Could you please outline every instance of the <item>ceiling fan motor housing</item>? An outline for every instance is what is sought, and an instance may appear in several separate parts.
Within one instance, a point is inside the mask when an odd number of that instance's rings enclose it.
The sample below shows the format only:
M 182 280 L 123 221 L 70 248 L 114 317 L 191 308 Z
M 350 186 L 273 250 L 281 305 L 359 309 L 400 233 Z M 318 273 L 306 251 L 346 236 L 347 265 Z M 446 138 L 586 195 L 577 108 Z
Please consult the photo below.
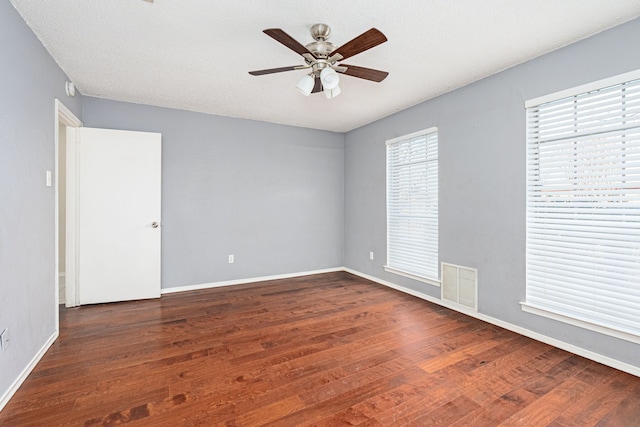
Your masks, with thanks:
M 316 58 L 323 59 L 328 58 L 333 51 L 337 49 L 337 46 L 332 43 L 327 41 L 327 39 L 331 31 L 330 27 L 325 24 L 316 24 L 311 27 L 310 32 L 315 41 L 310 43 L 305 46 L 308 50 L 314 54 Z
M 324 59 L 328 58 L 333 51 L 338 47 L 330 42 L 322 40 L 324 41 L 318 41 L 312 42 L 306 45 L 306 48 L 314 54 L 316 58 L 320 58 Z

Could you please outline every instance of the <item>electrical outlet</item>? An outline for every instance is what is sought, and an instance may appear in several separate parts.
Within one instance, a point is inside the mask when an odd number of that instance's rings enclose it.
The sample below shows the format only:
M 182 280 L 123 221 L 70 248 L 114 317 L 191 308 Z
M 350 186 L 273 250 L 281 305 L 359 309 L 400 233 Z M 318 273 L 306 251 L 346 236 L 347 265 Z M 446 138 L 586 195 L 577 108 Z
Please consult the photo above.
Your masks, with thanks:
M 369 259 L 372 260 L 374 260 L 374 252 L 372 251 L 370 251 L 369 255 Z
M 229 264 L 233 264 L 234 262 L 234 255 L 229 255 L 228 258 L 228 262 Z
M 10 342 L 9 337 L 9 333 L 8 329 L 4 329 L 0 334 L 0 346 L 3 352 L 4 351 L 8 348 Z

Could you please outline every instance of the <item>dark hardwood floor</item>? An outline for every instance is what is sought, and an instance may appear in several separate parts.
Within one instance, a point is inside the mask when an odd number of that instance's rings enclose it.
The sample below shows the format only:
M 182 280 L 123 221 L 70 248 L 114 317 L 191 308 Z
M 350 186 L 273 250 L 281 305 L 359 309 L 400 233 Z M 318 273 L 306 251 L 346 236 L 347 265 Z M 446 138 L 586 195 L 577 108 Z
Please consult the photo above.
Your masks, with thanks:
M 640 426 L 640 379 L 536 341 L 384 287 L 343 272 L 168 295 L 157 300 L 88 306 L 77 309 L 61 309 L 61 335 L 0 415 L 0 426 L 62 426 L 66 425 L 221 426 L 402 426 L 491 426 L 495 425 L 554 426 Z

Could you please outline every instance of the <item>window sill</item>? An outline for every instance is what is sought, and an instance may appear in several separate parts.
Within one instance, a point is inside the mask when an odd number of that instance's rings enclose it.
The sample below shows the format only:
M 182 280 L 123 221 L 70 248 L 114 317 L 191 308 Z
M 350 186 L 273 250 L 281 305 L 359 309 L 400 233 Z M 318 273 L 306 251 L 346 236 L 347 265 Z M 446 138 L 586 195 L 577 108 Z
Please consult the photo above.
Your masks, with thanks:
M 393 268 L 388 266 L 384 266 L 385 271 L 402 276 L 410 278 L 414 280 L 426 283 L 435 286 L 440 287 L 441 283 L 439 280 L 432 279 L 420 276 L 410 273 L 399 270 Z
M 520 302 L 523 311 L 576 326 L 592 331 L 600 333 L 624 340 L 640 344 L 640 336 L 630 332 L 622 331 L 574 317 L 555 311 L 525 302 Z

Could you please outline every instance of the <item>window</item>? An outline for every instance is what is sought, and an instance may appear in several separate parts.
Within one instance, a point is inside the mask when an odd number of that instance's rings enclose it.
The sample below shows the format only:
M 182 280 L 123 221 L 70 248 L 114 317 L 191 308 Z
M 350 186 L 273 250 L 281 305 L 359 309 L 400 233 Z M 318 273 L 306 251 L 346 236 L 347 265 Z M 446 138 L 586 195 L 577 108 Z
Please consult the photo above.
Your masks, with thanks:
M 437 285 L 439 285 L 438 228 L 438 137 L 436 127 L 387 141 L 387 263 L 385 270 Z
M 640 71 L 527 103 L 527 187 L 526 302 L 522 305 L 525 310 L 640 343 Z

